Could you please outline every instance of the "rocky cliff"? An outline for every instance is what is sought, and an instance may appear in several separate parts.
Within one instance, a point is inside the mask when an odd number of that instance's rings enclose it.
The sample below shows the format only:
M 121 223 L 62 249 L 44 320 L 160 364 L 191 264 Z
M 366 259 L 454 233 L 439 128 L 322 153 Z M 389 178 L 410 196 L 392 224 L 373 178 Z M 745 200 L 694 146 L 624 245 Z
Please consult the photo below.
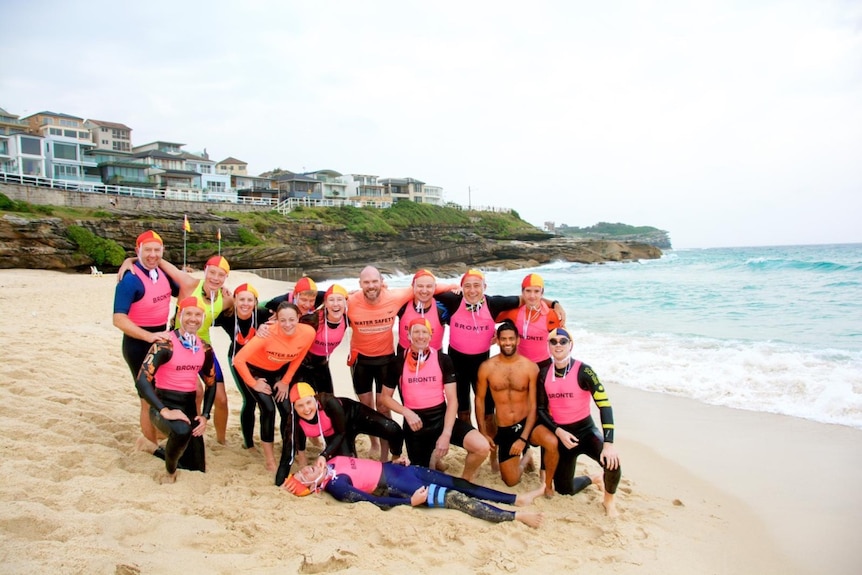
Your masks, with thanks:
M 410 272 L 420 267 L 427 267 L 444 276 L 461 274 L 468 267 L 515 269 L 543 264 L 558 260 L 583 263 L 653 259 L 662 256 L 659 249 L 646 244 L 595 240 L 586 241 L 542 236 L 528 240 L 505 240 L 481 237 L 468 227 L 411 227 L 394 235 L 353 235 L 343 228 L 312 221 L 291 222 L 254 230 L 265 242 L 261 247 L 240 246 L 240 226 L 236 220 L 209 214 L 196 214 L 191 222 L 193 231 L 187 239 L 192 246 L 207 241 L 211 246 L 219 228 L 222 235 L 222 252 L 234 269 L 295 268 L 317 280 L 354 276 L 367 264 L 375 265 L 385 273 Z M 175 263 L 183 260 L 183 236 L 179 217 L 174 213 L 155 213 L 125 212 L 117 210 L 108 218 L 67 222 L 55 217 L 25 218 L 11 214 L 0 216 L 0 268 L 31 268 L 65 270 L 86 270 L 94 262 L 88 257 L 78 252 L 75 244 L 67 238 L 68 225 L 80 225 L 98 236 L 116 241 L 132 255 L 135 239 L 145 229 L 155 229 L 165 239 L 166 258 Z M 216 251 L 211 247 L 187 251 L 187 263 L 198 268 Z

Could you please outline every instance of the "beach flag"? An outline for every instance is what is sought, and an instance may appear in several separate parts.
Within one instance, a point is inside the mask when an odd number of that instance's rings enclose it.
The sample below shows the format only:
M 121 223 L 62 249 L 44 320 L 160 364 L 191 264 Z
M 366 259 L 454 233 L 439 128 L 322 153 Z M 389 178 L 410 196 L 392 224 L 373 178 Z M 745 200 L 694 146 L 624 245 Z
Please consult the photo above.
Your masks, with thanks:
M 183 231 L 186 232 L 191 232 L 191 229 L 189 221 L 186 214 L 184 216 Z
M 222 239 L 221 235 L 221 231 L 220 228 L 218 228 L 217 233 L 217 239 L 220 241 Z

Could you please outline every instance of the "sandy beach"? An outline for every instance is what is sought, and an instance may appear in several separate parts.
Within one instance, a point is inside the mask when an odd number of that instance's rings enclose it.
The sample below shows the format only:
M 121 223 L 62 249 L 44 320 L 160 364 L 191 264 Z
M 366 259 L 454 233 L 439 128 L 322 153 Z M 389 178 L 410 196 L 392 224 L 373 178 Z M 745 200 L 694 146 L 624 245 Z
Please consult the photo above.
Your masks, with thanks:
M 260 455 L 242 450 L 238 418 L 241 397 L 227 373 L 231 413 L 226 446 L 217 445 L 212 427 L 207 432 L 207 473 L 181 472 L 175 485 L 160 485 L 155 478 L 165 470 L 162 461 L 133 449 L 138 431 L 139 402 L 120 350 L 121 334 L 110 321 L 115 278 L 32 270 L 1 270 L 0 275 L 0 314 L 5 318 L 0 373 L 0 573 L 114 573 L 401 573 L 497 574 L 527 572 L 562 573 L 775 574 L 862 573 L 862 551 L 858 544 L 862 513 L 862 430 L 767 414 L 708 406 L 686 399 L 638 391 L 606 381 L 614 408 L 624 478 L 618 493 L 619 518 L 607 519 L 594 486 L 578 496 L 538 500 L 534 507 L 545 514 L 545 524 L 537 531 L 518 523 L 490 524 L 451 510 L 398 508 L 383 512 L 370 504 L 341 504 L 325 494 L 298 499 L 275 487 Z M 266 299 L 284 292 L 287 284 L 233 271 L 228 287 L 250 280 Z M 333 363 L 337 394 L 353 397 L 343 345 Z M 510 492 L 484 463 L 476 481 Z M 454 447 L 446 459 L 451 471 L 460 474 L 464 453 Z M 213 342 L 224 365 L 227 337 L 218 332 Z M 529 474 L 516 490 L 537 488 L 538 473 Z M 584 459 L 578 466 L 581 473 L 597 471 L 597 464 Z M 360 438 L 360 456 L 367 452 L 367 440 Z

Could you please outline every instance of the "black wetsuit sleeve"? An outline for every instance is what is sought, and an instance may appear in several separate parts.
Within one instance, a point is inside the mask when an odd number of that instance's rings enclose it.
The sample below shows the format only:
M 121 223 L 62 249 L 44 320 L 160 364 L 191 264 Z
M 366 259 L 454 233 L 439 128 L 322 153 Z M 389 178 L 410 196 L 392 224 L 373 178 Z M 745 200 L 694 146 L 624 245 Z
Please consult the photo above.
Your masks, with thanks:
M 443 292 L 434 296 L 435 300 L 437 301 L 438 305 L 442 305 L 450 317 L 456 312 L 463 298 L 462 295 L 449 292 Z
M 156 394 L 155 387 L 155 375 L 159 366 L 169 361 L 172 356 L 172 344 L 169 342 L 157 342 L 152 345 L 138 373 L 136 380 L 136 386 L 139 396 L 158 411 L 165 407 Z
M 450 321 L 452 313 L 451 315 L 448 308 L 435 298 L 435 304 L 441 325 L 448 325 Z
M 545 426 L 553 432 L 555 432 L 558 426 L 553 420 L 549 410 L 548 397 L 545 388 L 545 379 L 549 369 L 552 369 L 553 363 L 552 365 L 541 368 L 537 379 L 536 394 L 537 418 L 537 422 Z
M 590 366 L 582 363 L 578 372 L 578 383 L 581 388 L 591 393 L 594 401 L 599 410 L 602 427 L 604 442 L 613 443 L 614 439 L 614 423 L 612 406 L 607 394 L 606 390 L 596 374 Z
M 204 394 L 201 414 L 209 419 L 214 402 L 217 388 L 216 381 L 214 354 L 212 347 L 204 343 L 204 349 L 206 356 L 202 367 L 199 374 L 204 384 Z
M 342 474 L 337 476 L 327 483 L 324 490 L 331 494 L 337 500 L 345 502 L 369 502 L 385 510 L 398 505 L 411 505 L 410 498 L 403 498 L 383 496 L 376 496 L 362 491 L 354 487 L 350 477 Z
M 521 304 L 520 296 L 486 296 L 486 299 L 489 311 L 491 315 L 495 320 L 500 313 L 514 309 L 517 309 Z
M 453 362 L 447 354 L 438 351 L 438 357 L 443 377 L 444 384 L 456 382 L 456 374 Z M 398 372 L 400 375 L 401 371 Z
M 287 301 L 287 295 L 283 295 L 272 298 L 263 306 L 268 309 L 274 313 L 278 310 L 277 309 L 281 302 Z
M 340 452 L 341 447 L 347 436 L 347 417 L 342 405 L 336 397 L 328 393 L 318 393 L 320 407 L 330 419 L 333 430 L 333 435 L 325 439 L 326 448 L 319 454 L 328 460 L 334 454 Z

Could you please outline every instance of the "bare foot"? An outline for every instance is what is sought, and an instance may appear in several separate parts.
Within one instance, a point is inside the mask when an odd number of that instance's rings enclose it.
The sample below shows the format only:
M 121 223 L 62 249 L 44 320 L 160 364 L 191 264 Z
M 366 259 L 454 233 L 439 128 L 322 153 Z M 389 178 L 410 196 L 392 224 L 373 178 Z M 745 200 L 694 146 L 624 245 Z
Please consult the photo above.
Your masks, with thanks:
M 270 472 L 274 472 L 276 471 L 278 467 L 276 462 L 274 458 L 267 457 L 266 459 L 265 457 L 265 468 Z
M 159 484 L 172 484 L 176 482 L 178 471 L 173 473 L 167 473 L 159 476 Z
M 545 486 L 543 490 L 544 492 L 544 497 L 549 499 L 553 497 L 555 495 L 555 491 L 552 485 L 548 485 L 550 486 Z
M 226 438 L 217 438 L 217 443 L 224 446 L 226 445 Z
M 535 499 L 545 493 L 545 486 L 540 486 L 534 490 L 516 495 L 516 500 L 514 504 L 516 506 L 526 506 L 532 504 Z
M 136 439 L 135 446 L 135 450 L 145 452 L 151 454 L 158 448 L 158 445 L 153 443 L 146 438 L 142 436 Z
M 515 520 L 519 521 L 532 528 L 538 528 L 541 524 L 543 520 L 543 515 L 537 512 L 515 511 Z
M 589 476 L 592 484 L 597 487 L 600 491 L 604 491 L 603 473 L 599 473 L 594 475 Z

